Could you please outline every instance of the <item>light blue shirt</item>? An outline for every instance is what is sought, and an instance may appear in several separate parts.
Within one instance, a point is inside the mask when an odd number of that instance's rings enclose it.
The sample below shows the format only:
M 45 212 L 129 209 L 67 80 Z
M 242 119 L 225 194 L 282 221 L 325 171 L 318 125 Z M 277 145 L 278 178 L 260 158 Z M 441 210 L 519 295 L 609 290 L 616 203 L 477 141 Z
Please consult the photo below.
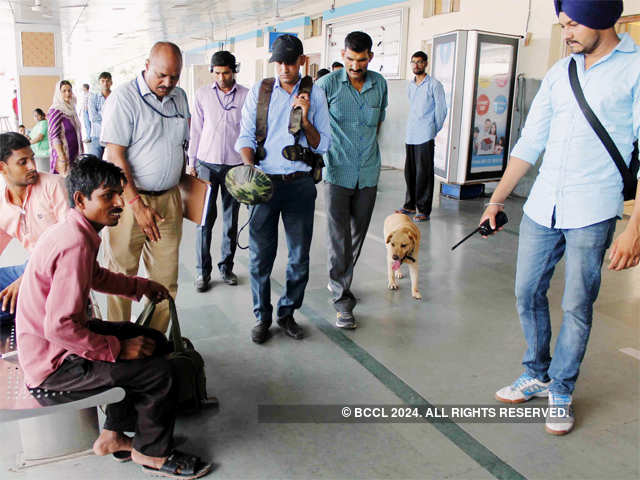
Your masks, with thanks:
M 352 86 L 348 78 L 345 67 L 322 77 L 315 83 L 325 91 L 329 107 L 332 138 L 331 148 L 325 158 L 324 179 L 331 183 L 348 189 L 373 187 L 377 185 L 380 173 L 381 159 L 377 138 L 378 127 L 385 117 L 388 100 L 388 89 L 386 81 L 380 73 L 367 71 L 365 81 L 360 92 Z
M 437 80 L 427 74 L 421 83 L 416 84 L 415 77 L 408 85 L 407 89 L 410 106 L 409 113 L 407 119 L 407 127 L 405 143 L 409 145 L 419 145 L 434 139 L 443 126 L 447 113 L 447 108 L 445 94 L 442 84 Z
M 584 55 L 576 54 L 558 61 L 547 73 L 533 102 L 520 138 L 510 154 L 534 165 L 544 149 L 545 151 L 539 173 L 523 211 L 538 224 L 550 227 L 555 208 L 555 228 L 581 228 L 621 215 L 623 209 L 622 178 L 611 157 L 584 116 L 571 90 L 568 73 L 568 67 L 571 56 L 576 60 L 578 77 L 588 103 L 615 143 L 627 165 L 630 161 L 634 141 L 640 133 L 640 49 L 628 35 L 624 34 L 616 48 L 585 71 Z
M 300 83 L 300 79 L 290 94 L 280 86 L 279 79 L 276 78 L 269 106 L 267 122 L 267 136 L 264 146 L 267 155 L 256 166 L 268 174 L 289 174 L 298 171 L 308 171 L 312 168 L 300 161 L 293 162 L 283 157 L 282 152 L 283 147 L 295 144 L 295 138 L 288 131 L 289 118 L 292 105 L 296 97 Z M 331 141 L 331 135 L 328 110 L 324 92 L 319 88 L 314 87 L 311 92 L 308 119 L 320 135 L 320 141 L 317 148 L 310 147 L 303 131 L 300 136 L 299 144 L 305 147 L 309 147 L 316 153 L 323 154 L 329 149 Z M 257 82 L 250 91 L 247 96 L 242 109 L 241 130 L 235 145 L 236 151 L 240 152 L 241 148 L 248 147 L 255 151 L 257 144 L 255 134 L 256 117 L 258 96 L 261 82 Z
M 100 93 L 93 93 L 95 94 L 90 94 L 88 102 L 88 112 L 91 125 L 90 138 L 100 138 L 102 119 L 102 110 L 107 99 Z
M 109 143 L 126 147 L 126 157 L 137 189 L 152 191 L 163 191 L 177 186 L 184 170 L 185 150 L 189 137 L 189 123 L 190 113 L 186 93 L 180 87 L 176 87 L 160 100 L 150 90 L 142 71 L 136 79 L 122 85 L 110 94 L 105 103 L 102 114 L 101 144 L 105 146 Z

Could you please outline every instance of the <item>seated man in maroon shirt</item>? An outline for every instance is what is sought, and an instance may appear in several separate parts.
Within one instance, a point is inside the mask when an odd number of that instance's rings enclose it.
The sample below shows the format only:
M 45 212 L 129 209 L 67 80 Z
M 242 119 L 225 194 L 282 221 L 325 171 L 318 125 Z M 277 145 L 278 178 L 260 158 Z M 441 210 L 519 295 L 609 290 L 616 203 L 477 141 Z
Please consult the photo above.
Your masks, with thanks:
M 115 324 L 87 319 L 86 307 L 91 289 L 139 300 L 144 295 L 155 301 L 168 298 L 169 293 L 165 287 L 154 281 L 111 272 L 99 266 L 96 260 L 101 240 L 98 234 L 103 227 L 117 225 L 124 204 L 121 196 L 125 179 L 121 169 L 88 154 L 73 167 L 66 181 L 71 209 L 66 219 L 45 232 L 38 241 L 23 276 L 16 317 L 18 351 L 27 387 L 56 391 L 91 392 L 101 388 L 122 387 L 127 393 L 123 401 L 107 406 L 104 429 L 92 447 L 97 455 L 117 454 L 118 459 L 131 459 L 153 474 L 187 479 L 200 477 L 210 472 L 211 466 L 196 457 L 171 450 L 176 408 L 176 396 L 170 364 L 163 355 L 166 339 L 158 332 L 128 323 Z M 122 432 L 135 430 L 135 438 L 129 438 Z M 102 335 L 97 331 L 111 331 L 115 335 Z

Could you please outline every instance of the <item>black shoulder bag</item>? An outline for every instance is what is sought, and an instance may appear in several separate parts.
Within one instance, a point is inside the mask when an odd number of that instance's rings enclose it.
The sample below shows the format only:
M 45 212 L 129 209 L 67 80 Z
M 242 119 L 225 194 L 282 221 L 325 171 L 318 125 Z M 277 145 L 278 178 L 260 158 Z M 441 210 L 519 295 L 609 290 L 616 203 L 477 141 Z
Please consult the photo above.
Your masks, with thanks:
M 578 79 L 575 59 L 572 58 L 569 64 L 569 77 L 572 90 L 577 101 L 585 117 L 608 152 L 619 170 L 623 180 L 623 192 L 624 200 L 631 200 L 635 199 L 638 180 L 637 178 L 640 162 L 638 156 L 638 141 L 634 142 L 634 148 L 629 167 L 627 167 L 618 149 L 608 133 L 588 104 Z

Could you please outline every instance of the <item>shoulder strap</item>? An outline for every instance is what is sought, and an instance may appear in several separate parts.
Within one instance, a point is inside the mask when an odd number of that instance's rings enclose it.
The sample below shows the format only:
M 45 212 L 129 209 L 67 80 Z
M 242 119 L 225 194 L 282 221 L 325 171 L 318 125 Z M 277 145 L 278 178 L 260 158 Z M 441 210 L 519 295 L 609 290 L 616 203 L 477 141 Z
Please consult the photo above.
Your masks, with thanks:
M 256 115 L 256 140 L 259 145 L 263 145 L 266 139 L 267 135 L 268 111 L 272 93 L 275 82 L 275 78 L 271 77 L 262 80 L 259 91 Z
M 624 186 L 624 191 L 626 192 L 635 187 L 636 181 L 624 161 L 617 147 L 604 127 L 590 107 L 585 97 L 577 75 L 577 69 L 575 59 L 572 58 L 569 64 L 569 77 L 572 90 L 577 101 L 585 117 L 606 149 L 616 165 L 622 177 Z
M 304 76 L 301 80 L 301 81 L 298 92 L 301 93 L 305 93 L 310 94 L 313 86 L 313 80 L 311 76 Z

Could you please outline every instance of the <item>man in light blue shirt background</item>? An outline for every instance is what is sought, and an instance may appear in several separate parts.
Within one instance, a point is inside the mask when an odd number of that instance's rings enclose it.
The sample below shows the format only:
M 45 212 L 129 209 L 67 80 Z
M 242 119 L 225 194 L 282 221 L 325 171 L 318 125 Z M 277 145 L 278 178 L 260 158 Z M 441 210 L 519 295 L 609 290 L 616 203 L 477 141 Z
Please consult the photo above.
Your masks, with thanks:
M 241 132 L 236 143 L 236 148 L 245 164 L 256 166 L 269 175 L 274 185 L 274 192 L 270 201 L 253 206 L 249 228 L 250 265 L 249 269 L 254 311 L 257 321 L 251 333 L 252 340 L 259 345 L 269 339 L 273 308 L 271 302 L 270 277 L 278 247 L 278 222 L 282 216 L 289 251 L 284 292 L 278 301 L 277 312 L 277 322 L 286 334 L 295 339 L 302 339 L 304 335 L 302 328 L 294 321 L 293 312 L 301 307 L 309 274 L 309 252 L 312 238 L 316 192 L 315 184 L 311 174 L 311 167 L 302 161 L 292 161 L 285 158 L 282 153 L 284 147 L 295 144 L 295 138 L 289 131 L 290 112 L 294 106 L 302 109 L 302 131 L 297 144 L 318 154 L 324 154 L 330 146 L 331 136 L 328 111 L 324 92 L 318 88 L 312 88 L 311 93 L 298 93 L 301 81 L 299 70 L 305 62 L 302 43 L 298 38 L 291 35 L 281 35 L 273 44 L 271 62 L 275 62 L 277 75 L 268 107 L 266 139 L 264 143 L 265 157 L 258 161 L 254 157 L 257 146 L 256 133 L 256 118 L 259 113 L 258 100 L 262 82 L 258 83 L 249 91 L 242 110 Z
M 88 153 L 92 154 L 102 160 L 104 149 L 100 142 L 100 138 L 102 123 L 102 110 L 107 99 L 111 93 L 112 77 L 109 72 L 103 72 L 98 76 L 98 81 L 100 85 L 100 93 L 90 94 L 88 102 L 88 112 L 90 123 L 90 137 L 91 141 L 88 146 Z
M 404 171 L 407 189 L 403 208 L 398 211 L 408 215 L 415 213 L 414 221 L 425 221 L 429 219 L 432 207 L 434 180 L 434 138 L 443 126 L 447 113 L 446 99 L 442 83 L 427 74 L 428 58 L 427 54 L 418 50 L 411 58 L 412 70 L 415 76 L 408 86 L 408 93 L 410 108 L 407 119 L 406 144 L 406 157 Z
M 557 416 L 547 417 L 546 432 L 556 435 L 566 434 L 573 428 L 572 395 L 591 329 L 594 303 L 598 294 L 605 252 L 612 242 L 616 222 L 623 210 L 622 177 L 613 160 L 583 114 L 570 86 L 568 68 L 571 58 L 577 63 L 578 78 L 588 103 L 613 140 L 627 165 L 640 130 L 640 49 L 627 34 L 618 37 L 613 27 L 623 10 L 622 1 L 602 1 L 554 0 L 565 40 L 573 55 L 556 63 L 546 75 L 532 105 L 521 137 L 512 151 L 510 162 L 480 221 L 488 218 L 493 226 L 497 212 L 503 209 L 505 199 L 544 150 L 544 156 L 539 173 L 525 206 L 520 232 L 515 286 L 518 310 L 527 346 L 523 361 L 525 371 L 514 383 L 496 392 L 497 400 L 510 403 L 520 403 L 536 396 L 549 397 L 550 407 L 562 407 Z M 640 195 L 636 195 L 634 211 L 625 230 L 613 243 L 608 269 L 619 270 L 636 266 L 640 261 Z M 557 337 L 553 359 L 550 353 L 551 328 L 548 301 L 546 295 L 555 266 L 564 255 L 565 259 L 565 287 L 562 304 L 563 322 Z

